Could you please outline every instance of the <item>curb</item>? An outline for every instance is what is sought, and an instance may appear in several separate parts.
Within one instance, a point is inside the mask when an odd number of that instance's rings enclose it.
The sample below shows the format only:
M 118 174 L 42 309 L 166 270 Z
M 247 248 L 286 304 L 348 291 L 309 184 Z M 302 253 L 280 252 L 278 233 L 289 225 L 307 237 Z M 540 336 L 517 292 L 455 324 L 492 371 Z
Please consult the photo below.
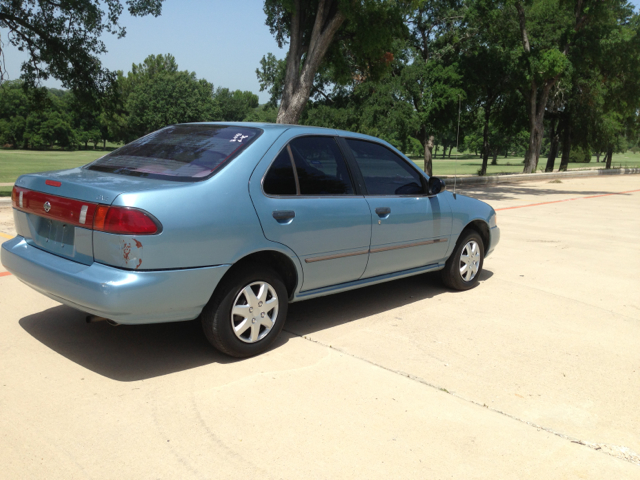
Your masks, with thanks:
M 456 185 L 489 185 L 515 183 L 529 181 L 542 181 L 556 179 L 589 177 L 607 175 L 640 174 L 640 168 L 622 168 L 618 169 L 611 169 L 587 170 L 560 172 L 539 173 L 525 174 L 510 174 L 486 176 L 458 176 L 455 181 Z M 438 178 L 445 179 L 447 186 L 453 186 L 455 176 L 443 176 Z

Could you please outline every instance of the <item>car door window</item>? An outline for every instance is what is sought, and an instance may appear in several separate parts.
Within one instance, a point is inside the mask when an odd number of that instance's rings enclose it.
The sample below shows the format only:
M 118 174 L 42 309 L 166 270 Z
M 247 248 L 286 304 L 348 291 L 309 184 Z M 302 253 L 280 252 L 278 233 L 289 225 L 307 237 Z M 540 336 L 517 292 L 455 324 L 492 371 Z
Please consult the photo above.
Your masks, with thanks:
M 331 137 L 299 137 L 290 142 L 280 153 L 273 163 L 265 176 L 263 184 L 264 192 L 269 195 L 352 195 L 354 191 L 347 167 L 344 159 L 335 140 Z
M 371 142 L 352 139 L 345 139 L 354 156 L 364 178 L 368 195 L 415 195 L 424 193 L 420 174 L 403 159 L 384 146 Z
M 290 156 L 287 149 L 283 149 L 271 166 L 267 174 L 264 179 L 263 186 L 265 193 L 271 195 L 296 195 L 297 193 L 295 178 Z
M 296 138 L 290 142 L 289 146 L 295 164 L 301 195 L 350 195 L 354 192 L 347 168 L 336 141 L 331 137 L 316 137 L 310 136 Z

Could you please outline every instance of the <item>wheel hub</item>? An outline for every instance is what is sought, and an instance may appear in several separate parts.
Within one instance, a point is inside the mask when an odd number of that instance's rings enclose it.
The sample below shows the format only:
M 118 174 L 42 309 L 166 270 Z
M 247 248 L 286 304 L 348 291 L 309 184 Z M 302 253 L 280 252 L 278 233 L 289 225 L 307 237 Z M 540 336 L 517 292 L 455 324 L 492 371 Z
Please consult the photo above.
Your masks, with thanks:
M 230 317 L 232 329 L 237 338 L 243 342 L 248 343 L 255 343 L 266 337 L 272 329 L 277 318 L 279 305 L 278 298 L 275 289 L 268 282 L 258 281 L 250 284 L 241 289 L 236 298 L 233 304 Z
M 481 257 L 479 244 L 474 240 L 470 240 L 462 249 L 460 260 L 460 275 L 464 281 L 468 282 L 474 279 L 479 270 Z

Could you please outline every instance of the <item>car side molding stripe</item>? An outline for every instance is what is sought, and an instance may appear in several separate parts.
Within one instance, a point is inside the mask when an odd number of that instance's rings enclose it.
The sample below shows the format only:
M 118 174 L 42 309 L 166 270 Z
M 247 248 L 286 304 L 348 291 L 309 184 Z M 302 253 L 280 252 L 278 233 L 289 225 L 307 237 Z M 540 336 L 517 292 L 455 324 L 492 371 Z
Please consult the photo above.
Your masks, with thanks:
M 404 244 L 378 248 L 353 252 L 332 255 L 317 257 L 313 257 L 305 259 L 305 263 L 312 263 L 322 261 L 348 257 L 372 253 L 377 253 L 386 251 L 413 247 L 438 243 L 447 242 L 449 238 L 439 238 L 437 239 L 425 241 L 408 243 Z
M 447 238 L 440 238 L 438 239 L 430 240 L 426 241 L 416 242 L 404 244 L 378 248 L 370 250 L 370 253 L 377 253 L 391 250 L 407 248 L 438 243 L 449 241 Z
M 353 256 L 368 254 L 370 250 L 362 250 L 354 252 L 345 253 L 326 256 L 318 257 L 314 257 L 305 259 L 305 263 L 312 263 L 322 261 L 335 259 Z

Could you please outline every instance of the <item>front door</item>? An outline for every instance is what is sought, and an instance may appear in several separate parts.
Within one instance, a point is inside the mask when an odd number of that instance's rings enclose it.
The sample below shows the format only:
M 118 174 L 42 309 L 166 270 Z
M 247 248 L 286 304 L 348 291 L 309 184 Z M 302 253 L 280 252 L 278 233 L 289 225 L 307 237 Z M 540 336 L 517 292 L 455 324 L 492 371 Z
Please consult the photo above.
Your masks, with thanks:
M 445 201 L 437 196 L 427 196 L 425 190 L 424 178 L 414 166 L 391 150 L 380 144 L 357 139 L 345 139 L 363 178 L 366 189 L 365 197 L 370 207 L 372 224 L 371 240 L 369 260 L 362 278 L 366 278 L 443 262 L 446 255 L 451 228 L 449 217 L 449 208 Z

